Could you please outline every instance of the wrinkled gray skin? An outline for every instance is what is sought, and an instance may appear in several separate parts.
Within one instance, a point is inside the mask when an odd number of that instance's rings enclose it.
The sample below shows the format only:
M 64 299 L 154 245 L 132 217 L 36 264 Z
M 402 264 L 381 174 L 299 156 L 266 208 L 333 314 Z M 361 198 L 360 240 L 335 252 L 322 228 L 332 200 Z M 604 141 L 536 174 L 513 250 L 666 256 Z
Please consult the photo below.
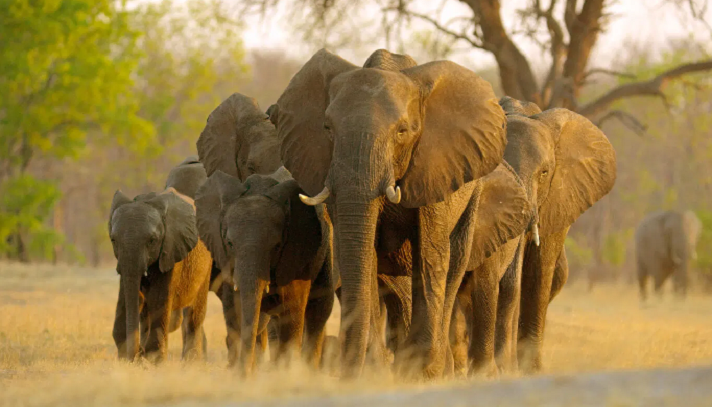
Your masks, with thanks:
M 205 315 L 212 260 L 205 246 L 199 241 L 195 223 L 195 214 L 191 199 L 177 194 L 174 189 L 169 189 L 160 194 L 151 193 L 138 196 L 132 200 L 117 190 L 112 203 L 109 224 L 109 231 L 115 255 L 118 261 L 117 270 L 121 277 L 113 334 L 120 358 L 134 360 L 143 353 L 152 361 L 161 362 L 166 358 L 168 334 L 180 326 L 181 312 L 185 317 L 183 336 L 183 359 L 204 358 L 205 342 L 202 326 Z M 139 341 L 139 327 L 142 335 Z
M 412 324 L 404 346 L 395 355 L 400 373 L 429 377 L 441 376 L 446 368 L 450 316 L 456 293 L 468 262 L 472 243 L 471 222 L 459 221 L 471 216 L 476 207 L 471 201 L 478 179 L 492 172 L 501 161 L 505 143 L 505 117 L 489 84 L 470 71 L 451 62 L 436 62 L 397 70 L 360 68 L 322 49 L 296 74 L 278 101 L 277 125 L 283 162 L 303 189 L 315 199 L 304 199 L 310 203 L 326 202 L 334 227 L 335 260 L 341 275 L 342 333 L 342 378 L 358 376 L 362 370 L 375 314 L 380 307 L 376 292 L 378 285 L 376 272 L 393 276 L 408 276 L 412 265 Z M 381 49 L 380 55 L 393 55 Z
M 688 266 L 689 260 L 696 258 L 696 247 L 701 231 L 701 222 L 692 211 L 681 212 L 673 211 L 659 211 L 648 215 L 640 223 L 635 233 L 637 274 L 639 284 L 641 301 L 647 300 L 646 287 L 648 279 L 652 278 L 656 294 L 661 295 L 664 282 L 672 276 L 675 293 L 681 297 L 686 297 L 689 275 Z
M 298 197 L 302 191 L 283 167 L 271 176 L 252 175 L 243 182 L 217 170 L 198 191 L 196 202 L 200 235 L 218 260 L 235 263 L 233 278 L 239 285 L 241 317 L 241 336 L 240 368 L 248 375 L 254 368 L 256 338 L 259 331 L 259 315 L 263 312 L 278 318 L 277 328 L 279 341 L 276 357 L 278 361 L 302 350 L 303 333 L 306 334 L 304 353 L 309 363 L 315 368 L 319 366 L 326 323 L 330 315 L 334 299 L 330 257 L 330 228 L 324 216 L 323 206 L 314 207 L 305 205 Z
M 539 229 L 540 241 L 538 247 L 533 240 L 533 233 L 529 232 L 523 238 L 520 314 L 518 332 L 518 366 L 525 372 L 534 372 L 541 369 L 541 353 L 546 316 L 548 305 L 564 285 L 568 275 L 568 269 L 564 249 L 564 241 L 570 226 L 583 212 L 608 193 L 615 183 L 616 173 L 615 151 L 605 135 L 587 119 L 566 109 L 552 109 L 542 112 L 536 105 L 505 97 L 500 102 L 507 114 L 507 145 L 504 155 L 505 161 L 510 164 L 524 183 L 530 201 L 534 203 L 534 219 L 539 220 L 530 227 L 531 232 L 535 226 Z

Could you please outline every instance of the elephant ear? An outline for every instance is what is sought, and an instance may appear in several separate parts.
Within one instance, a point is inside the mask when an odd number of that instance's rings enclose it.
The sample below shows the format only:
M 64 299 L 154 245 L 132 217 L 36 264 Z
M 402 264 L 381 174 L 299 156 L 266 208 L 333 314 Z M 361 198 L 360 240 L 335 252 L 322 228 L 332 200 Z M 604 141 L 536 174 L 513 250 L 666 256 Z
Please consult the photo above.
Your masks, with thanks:
M 117 190 L 114 195 L 111 206 L 109 217 L 108 227 L 109 231 L 109 235 L 111 235 L 112 227 L 113 216 L 115 212 L 120 206 L 131 203 L 133 201 L 125 195 L 121 190 Z M 118 259 L 118 255 L 115 250 L 115 255 Z
M 394 54 L 384 49 L 379 49 L 374 52 L 366 61 L 363 66 L 363 68 L 373 68 L 391 71 L 400 71 L 405 69 L 412 68 L 418 65 L 414 59 L 408 55 Z
M 498 102 L 490 84 L 468 69 L 449 61 L 437 61 L 401 71 L 421 85 L 423 92 L 423 115 L 422 134 L 412 154 L 409 166 L 399 183 L 402 190 L 402 205 L 409 207 L 418 207 L 442 201 L 465 184 L 492 172 L 501 161 L 506 144 L 506 117 Z
M 196 156 L 187 159 L 170 171 L 166 183 L 165 188 L 174 188 L 180 193 L 194 199 L 198 188 L 207 178 L 205 170 L 202 164 L 198 160 Z
M 504 160 L 493 172 L 480 179 L 478 187 L 479 193 L 471 258 L 470 264 L 479 264 L 486 258 L 490 256 L 502 245 L 525 232 L 530 223 L 533 213 L 533 205 L 529 200 L 523 184 L 516 173 Z
M 196 223 L 199 236 L 211 253 L 216 264 L 221 268 L 226 267 L 231 259 L 231 253 L 227 250 L 222 235 L 222 220 L 229 203 L 234 201 L 245 192 L 245 187 L 238 179 L 221 171 L 216 171 L 201 185 L 196 194 L 195 204 L 196 208 Z
M 279 109 L 277 104 L 273 104 L 267 109 L 266 113 L 268 116 L 271 123 L 276 127 L 278 122 Z
M 278 110 L 277 125 L 279 138 L 281 145 L 281 157 L 283 163 L 307 194 L 312 196 L 323 190 L 332 157 L 333 144 L 324 128 L 325 111 L 330 102 L 329 89 L 332 80 L 341 73 L 357 69 L 356 66 L 322 48 L 295 75 L 277 102 Z
M 268 120 L 267 116 L 260 108 L 255 99 L 235 92 L 210 113 L 205 126 L 196 144 L 200 160 L 203 164 L 208 176 L 219 170 L 236 177 L 240 178 L 240 173 L 237 163 L 238 155 L 243 149 L 248 150 L 249 134 L 255 125 L 259 125 Z
M 145 203 L 158 210 L 161 214 L 163 219 L 165 232 L 159 258 L 159 267 L 162 272 L 166 272 L 172 270 L 175 264 L 182 261 L 196 247 L 198 240 L 198 232 L 196 226 L 196 220 L 194 208 L 190 203 L 178 196 L 170 192 L 156 195 Z
M 616 177 L 616 156 L 613 147 L 603 132 L 586 118 L 567 109 L 555 108 L 533 116 L 532 119 L 539 120 L 549 126 L 555 143 L 555 155 L 556 163 L 547 197 L 540 207 L 540 235 L 549 235 L 569 226 L 586 210 L 608 193 L 614 185 Z
M 295 279 L 312 278 L 316 275 L 308 275 L 311 270 L 305 270 L 304 268 L 313 264 L 322 243 L 322 230 L 316 207 L 305 205 L 299 198 L 299 194 L 303 192 L 295 180 L 289 180 L 274 186 L 265 194 L 282 205 L 288 218 L 280 257 L 277 264 L 275 273 L 278 285 L 285 285 Z
M 538 105 L 534 103 L 525 101 L 521 101 L 508 96 L 505 96 L 500 99 L 499 103 L 507 115 L 519 115 L 528 117 L 542 112 Z

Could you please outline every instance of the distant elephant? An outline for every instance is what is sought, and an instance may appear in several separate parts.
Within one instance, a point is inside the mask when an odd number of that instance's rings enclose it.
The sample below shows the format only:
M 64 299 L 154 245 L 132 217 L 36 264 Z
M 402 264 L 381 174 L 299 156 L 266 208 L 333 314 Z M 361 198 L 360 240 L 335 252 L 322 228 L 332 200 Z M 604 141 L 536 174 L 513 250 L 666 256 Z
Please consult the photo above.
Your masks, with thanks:
M 526 372 L 541 370 L 541 352 L 548 304 L 566 282 L 568 270 L 564 249 L 564 242 L 570 226 L 583 212 L 608 193 L 613 187 L 616 177 L 616 164 L 615 151 L 604 133 L 586 118 L 566 109 L 557 108 L 541 111 L 535 104 L 504 97 L 499 101 L 507 115 L 507 143 L 503 159 L 508 162 L 523 181 L 529 200 L 533 203 L 534 221 L 524 238 L 522 260 L 520 314 L 518 332 L 518 364 Z
M 140 354 L 139 327 L 146 337 L 142 342 L 147 358 L 159 363 L 166 358 L 168 334 L 179 327 L 180 313 L 185 310 L 183 337 L 183 358 L 204 357 L 205 341 L 202 327 L 205 315 L 212 263 L 212 259 L 206 247 L 198 238 L 194 207 L 191 199 L 170 188 L 159 194 L 151 193 L 137 196 L 132 200 L 120 191 L 116 192 L 113 199 L 109 221 L 109 232 L 115 255 L 118 261 L 117 270 L 121 277 L 113 334 L 120 358 L 135 360 Z
M 404 348 L 395 354 L 399 370 L 427 377 L 440 376 L 445 372 L 450 317 L 458 286 L 469 261 L 472 239 L 468 222 L 460 220 L 470 216 L 476 208 L 471 200 L 478 179 L 492 172 L 502 160 L 506 139 L 506 118 L 490 85 L 473 72 L 452 62 L 440 61 L 396 70 L 358 67 L 322 49 L 314 55 L 293 78 L 278 101 L 276 118 L 282 162 L 309 196 L 302 200 L 311 205 L 326 203 L 334 228 L 335 259 L 342 278 L 342 377 L 359 376 L 364 363 L 372 315 L 378 307 L 376 272 L 394 276 L 412 275 L 412 323 Z M 386 50 L 379 50 L 383 60 L 394 60 Z
M 646 300 L 646 285 L 649 277 L 653 279 L 655 292 L 660 296 L 662 286 L 667 279 L 672 276 L 675 292 L 680 296 L 684 297 L 687 293 L 688 279 L 688 265 L 689 259 L 696 259 L 696 247 L 701 231 L 701 223 L 697 216 L 691 211 L 680 212 L 674 211 L 659 211 L 648 215 L 640 222 L 635 235 L 637 273 L 641 300 Z
M 288 358 L 290 354 L 301 351 L 304 330 L 306 334 L 304 353 L 312 366 L 319 367 L 326 323 L 331 313 L 334 297 L 330 256 L 330 227 L 324 216 L 323 205 L 315 208 L 301 202 L 298 195 L 303 191 L 283 167 L 270 176 L 253 174 L 244 182 L 217 170 L 198 191 L 196 200 L 198 228 L 201 236 L 219 264 L 234 263 L 233 279 L 239 287 L 241 318 L 241 339 L 240 366 L 247 375 L 253 371 L 256 339 L 261 312 L 277 317 L 279 337 L 277 358 Z
M 523 182 L 507 163 L 503 162 L 494 172 L 480 179 L 474 198 L 478 202 L 474 217 L 473 242 L 467 272 L 458 291 L 457 303 L 453 310 L 450 334 L 450 339 L 456 372 L 474 374 L 482 372 L 495 377 L 499 370 L 495 361 L 496 355 L 505 369 L 513 370 L 518 316 L 517 309 L 520 297 L 521 242 L 532 221 L 533 209 Z

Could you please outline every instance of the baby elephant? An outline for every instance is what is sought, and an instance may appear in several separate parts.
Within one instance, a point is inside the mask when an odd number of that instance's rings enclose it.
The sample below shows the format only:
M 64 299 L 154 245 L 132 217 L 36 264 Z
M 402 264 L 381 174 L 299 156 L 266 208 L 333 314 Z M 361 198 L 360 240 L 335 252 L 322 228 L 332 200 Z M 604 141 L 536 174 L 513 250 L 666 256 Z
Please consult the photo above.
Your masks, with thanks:
M 330 230 L 322 207 L 307 206 L 300 201 L 299 196 L 302 191 L 285 168 L 281 168 L 270 176 L 256 174 L 247 178 L 244 184 L 238 179 L 217 170 L 199 189 L 196 196 L 197 223 L 200 234 L 219 265 L 234 264 L 232 278 L 240 294 L 241 344 L 239 365 L 245 374 L 251 373 L 254 367 L 256 339 L 261 312 L 276 317 L 279 342 L 276 359 L 284 359 L 301 350 L 303 334 L 306 330 L 305 355 L 309 363 L 316 367 L 320 364 L 326 322 L 331 313 L 334 299 L 334 292 L 331 273 Z
M 183 335 L 183 359 L 204 356 L 205 346 L 202 325 L 205 317 L 212 262 L 211 256 L 204 244 L 198 238 L 193 200 L 169 188 L 160 194 L 152 193 L 140 195 L 131 200 L 120 191 L 116 192 L 113 199 L 109 223 L 109 230 L 114 252 L 118 261 L 117 270 L 121 277 L 113 334 L 120 359 L 135 360 L 144 351 L 148 359 L 158 363 L 166 358 L 168 334 L 181 326 L 181 312 L 185 316 Z M 141 339 L 139 344 L 139 325 Z
M 641 221 L 635 233 L 637 271 L 641 300 L 646 300 L 646 284 L 649 276 L 653 279 L 655 292 L 660 296 L 662 287 L 667 278 L 672 276 L 675 293 L 682 297 L 686 295 L 688 280 L 688 260 L 696 257 L 695 249 L 701 230 L 701 223 L 693 211 L 687 211 L 683 213 L 672 211 L 659 211 L 651 214 Z

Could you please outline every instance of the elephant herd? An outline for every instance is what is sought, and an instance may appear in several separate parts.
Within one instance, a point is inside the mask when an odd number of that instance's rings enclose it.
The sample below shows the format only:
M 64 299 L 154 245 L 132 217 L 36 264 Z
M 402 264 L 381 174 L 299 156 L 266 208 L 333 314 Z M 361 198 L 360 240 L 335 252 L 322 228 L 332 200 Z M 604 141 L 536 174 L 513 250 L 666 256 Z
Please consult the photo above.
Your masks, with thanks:
M 322 363 L 326 324 L 336 297 L 341 305 L 340 360 L 342 378 L 359 377 L 365 364 L 390 365 L 399 377 L 434 378 L 456 374 L 496 375 L 501 371 L 534 372 L 542 368 L 542 348 L 547 309 L 568 278 L 564 241 L 570 226 L 583 212 L 610 191 L 616 179 L 615 151 L 605 135 L 591 121 L 567 109 L 555 108 L 543 111 L 536 105 L 506 97 L 497 100 L 490 84 L 468 69 L 446 60 L 419 65 L 410 57 L 378 49 L 360 67 L 321 49 L 296 73 L 278 100 L 264 113 L 253 98 L 233 93 L 210 114 L 197 142 L 198 157 L 189 158 L 170 172 L 165 191 L 128 198 L 118 190 L 112 204 L 109 227 L 121 281 L 113 336 L 121 358 L 165 359 L 167 333 L 182 328 L 184 358 L 198 358 L 205 354 L 204 316 L 208 291 L 214 291 L 223 302 L 229 361 L 248 375 L 268 347 L 277 362 L 300 356 L 317 369 Z

